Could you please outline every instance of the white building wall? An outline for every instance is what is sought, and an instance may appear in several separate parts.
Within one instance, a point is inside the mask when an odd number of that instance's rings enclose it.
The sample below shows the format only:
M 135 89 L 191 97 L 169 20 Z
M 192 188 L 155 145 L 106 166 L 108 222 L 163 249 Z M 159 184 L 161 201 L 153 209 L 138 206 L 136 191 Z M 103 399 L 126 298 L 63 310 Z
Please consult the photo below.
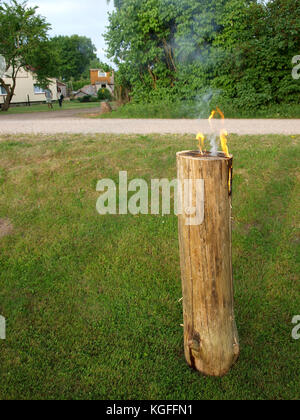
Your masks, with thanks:
M 42 102 L 46 100 L 44 93 L 35 93 L 34 87 L 37 83 L 32 72 L 21 69 L 18 74 L 16 82 L 16 87 L 14 96 L 11 103 L 13 104 L 22 103 L 28 103 L 28 96 L 31 103 L 38 102 Z M 58 99 L 56 79 L 50 79 L 53 80 L 49 88 L 52 92 L 53 100 L 57 100 Z M 4 77 L 5 84 L 11 84 L 12 80 L 8 77 Z M 0 104 L 5 102 L 5 95 L 0 94 Z

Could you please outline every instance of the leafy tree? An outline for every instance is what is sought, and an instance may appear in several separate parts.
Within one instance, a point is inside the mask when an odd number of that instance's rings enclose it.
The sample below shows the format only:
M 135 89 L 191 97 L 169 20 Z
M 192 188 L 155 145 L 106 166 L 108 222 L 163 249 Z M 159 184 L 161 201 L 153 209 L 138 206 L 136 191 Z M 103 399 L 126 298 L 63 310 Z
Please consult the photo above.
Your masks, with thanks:
M 113 0 L 114 7 L 117 9 L 119 9 L 123 6 L 124 0 Z M 107 3 L 110 3 L 110 0 L 107 0 Z
M 180 0 L 123 0 L 115 3 L 116 9 L 110 16 L 110 23 L 106 38 L 109 54 L 118 67 L 117 81 L 123 87 L 131 92 L 131 97 L 136 101 L 146 101 L 184 99 L 196 99 L 199 94 L 208 90 L 222 94 L 223 100 L 227 100 L 240 107 L 250 107 L 255 108 L 274 103 L 298 101 L 300 91 L 300 84 L 291 77 L 292 57 L 300 53 L 300 9 L 298 0 Z
M 115 62 L 119 68 L 119 77 L 126 83 L 126 87 L 131 87 L 134 95 L 142 100 L 144 95 L 149 96 L 158 94 L 163 96 L 163 91 L 169 88 L 173 83 L 176 70 L 173 48 L 171 43 L 174 34 L 177 12 L 177 6 L 175 2 L 168 2 L 168 7 L 165 7 L 165 2 L 161 0 L 123 0 L 122 6 L 110 15 L 110 25 L 108 33 L 106 35 L 109 57 L 113 57 Z
M 0 54 L 4 57 L 6 64 L 5 75 L 11 79 L 11 83 L 5 83 L 4 78 L 0 78 L 0 84 L 7 92 L 4 103 L 1 107 L 1 111 L 8 111 L 16 86 L 16 80 L 21 67 L 30 70 L 34 70 L 37 78 L 37 83 L 42 86 L 46 86 L 50 83 L 48 78 L 52 76 L 55 70 L 55 65 L 56 57 L 51 48 L 48 38 L 48 31 L 50 26 L 42 16 L 36 14 L 36 7 L 28 7 L 26 2 L 19 3 L 15 0 L 13 0 L 9 3 L 5 2 L 0 5 Z
M 77 91 L 85 86 L 90 84 L 90 79 L 88 78 L 86 79 L 81 79 L 77 81 L 72 82 L 72 90 Z
M 214 66 L 216 49 L 214 45 L 218 36 L 223 31 L 220 23 L 226 0 L 183 0 L 179 2 L 175 0 L 123 0 L 122 7 L 117 8 L 110 16 L 110 23 L 106 38 L 110 58 L 113 58 L 119 69 L 117 78 L 124 87 L 131 89 L 131 93 L 135 100 L 141 101 L 171 98 L 186 98 L 194 96 L 201 87 L 208 86 L 214 77 Z
M 91 61 L 96 59 L 96 48 L 93 44 L 90 38 L 83 36 L 73 35 L 71 36 L 55 36 L 51 41 L 53 49 L 56 51 L 59 57 L 59 61 L 57 69 L 57 76 L 66 81 L 72 80 L 77 80 L 87 76 L 86 73 L 89 67 Z
M 300 49 L 299 33 L 300 29 L 300 9 L 297 0 L 272 0 L 264 3 L 253 1 L 245 3 L 236 0 L 231 2 L 231 7 L 224 16 L 224 29 L 219 41 L 227 51 L 230 51 L 231 57 L 230 61 L 226 63 L 224 59 L 219 67 L 214 84 L 222 88 L 239 106 L 257 108 L 271 103 L 294 102 L 298 100 L 300 91 L 300 84 L 293 80 L 291 76 L 292 66 L 292 58 Z

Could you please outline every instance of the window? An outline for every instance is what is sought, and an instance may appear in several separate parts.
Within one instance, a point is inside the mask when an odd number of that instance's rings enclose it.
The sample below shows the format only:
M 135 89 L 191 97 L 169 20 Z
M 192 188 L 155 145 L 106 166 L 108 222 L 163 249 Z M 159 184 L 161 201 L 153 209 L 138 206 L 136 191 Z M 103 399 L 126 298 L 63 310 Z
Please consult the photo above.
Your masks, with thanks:
M 4 89 L 6 88 L 3 88 L 1 85 L 0 88 L 0 95 L 6 95 L 7 93 L 8 92 Z
M 38 86 L 39 85 L 34 85 L 34 93 L 37 94 L 41 94 L 45 93 L 45 90 Z
M 98 77 L 101 78 L 105 78 L 106 77 L 106 73 L 99 71 L 98 73 Z

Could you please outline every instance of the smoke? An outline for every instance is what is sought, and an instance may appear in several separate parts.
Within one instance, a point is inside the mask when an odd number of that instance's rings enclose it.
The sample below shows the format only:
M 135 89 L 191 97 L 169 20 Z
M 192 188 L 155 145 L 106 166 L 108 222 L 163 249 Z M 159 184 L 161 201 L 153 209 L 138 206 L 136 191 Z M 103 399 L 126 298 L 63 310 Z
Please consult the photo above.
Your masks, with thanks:
M 223 91 L 209 88 L 201 94 L 197 96 L 196 105 L 199 111 L 198 115 L 198 119 L 203 119 L 207 121 L 212 111 L 215 107 Z M 210 145 L 210 152 L 212 156 L 217 156 L 219 143 L 218 141 L 218 137 L 217 133 L 213 131 L 213 125 L 211 122 L 210 125 L 211 133 L 209 133 L 208 138 Z
M 218 148 L 217 138 L 216 134 L 211 134 L 209 138 L 210 143 L 211 147 L 211 149 L 210 151 L 212 156 L 217 156 Z
M 183 113 L 185 117 L 196 118 L 207 121 L 212 111 L 217 106 L 221 107 L 222 99 L 224 93 L 221 89 L 217 89 L 213 87 L 222 67 L 223 62 L 230 62 L 231 57 L 231 53 L 223 48 L 215 41 L 222 31 L 221 18 L 222 14 L 218 8 L 218 2 L 215 0 L 204 0 L 198 5 L 191 7 L 191 3 L 177 0 L 164 0 L 175 4 L 182 9 L 182 15 L 177 17 L 176 22 L 173 39 L 169 40 L 170 46 L 174 52 L 174 56 L 177 67 L 177 77 L 179 80 L 179 95 L 181 95 Z M 206 137 L 208 141 L 207 147 L 213 156 L 217 155 L 219 144 L 219 131 L 214 127 L 220 124 L 211 121 L 209 125 Z
M 185 116 L 192 117 L 207 121 L 213 109 L 219 104 L 223 94 L 222 90 L 211 87 L 212 80 L 215 70 L 219 63 L 223 61 L 226 54 L 222 49 L 209 45 L 204 41 L 200 44 L 195 34 L 191 32 L 183 35 L 177 33 L 174 38 L 172 45 L 174 49 L 178 69 L 182 74 L 182 79 L 184 86 L 190 86 L 190 90 L 187 94 L 187 98 L 189 93 L 195 91 L 188 100 L 182 99 L 182 106 Z M 213 124 L 210 124 L 210 132 L 207 138 L 209 141 L 210 151 L 213 156 L 217 155 L 219 143 L 218 138 L 218 134 L 213 129 Z M 200 32 L 203 25 L 202 19 L 205 20 L 205 15 L 197 18 L 197 22 L 193 21 L 197 25 Z M 217 32 L 217 27 L 212 24 L 210 28 L 211 33 Z M 198 89 L 194 87 L 198 81 Z

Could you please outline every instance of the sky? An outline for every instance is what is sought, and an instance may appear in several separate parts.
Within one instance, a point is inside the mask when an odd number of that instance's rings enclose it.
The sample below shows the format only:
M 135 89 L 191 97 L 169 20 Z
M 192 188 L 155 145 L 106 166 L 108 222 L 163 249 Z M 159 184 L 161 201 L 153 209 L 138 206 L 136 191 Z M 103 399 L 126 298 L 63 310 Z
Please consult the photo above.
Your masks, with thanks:
M 108 5 L 106 0 L 30 0 L 27 5 L 34 6 L 39 6 L 38 13 L 46 17 L 48 22 L 52 25 L 51 36 L 58 35 L 71 35 L 76 34 L 86 36 L 92 39 L 93 43 L 97 49 L 97 56 L 103 61 L 108 62 L 105 56 L 105 42 L 103 36 L 105 29 L 108 24 L 108 12 L 113 11 L 113 0 Z

